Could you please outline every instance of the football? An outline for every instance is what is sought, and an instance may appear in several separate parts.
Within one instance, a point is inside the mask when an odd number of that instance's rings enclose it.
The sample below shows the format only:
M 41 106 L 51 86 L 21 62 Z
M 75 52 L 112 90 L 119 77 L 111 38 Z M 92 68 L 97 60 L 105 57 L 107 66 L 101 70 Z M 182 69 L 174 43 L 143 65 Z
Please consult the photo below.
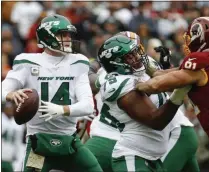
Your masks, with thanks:
M 32 89 L 32 92 L 24 92 L 28 97 L 28 99 L 26 99 L 25 98 L 24 103 L 20 103 L 17 107 L 15 104 L 14 111 L 14 116 L 15 122 L 19 125 L 23 124 L 29 121 L 34 117 L 38 110 L 39 106 L 39 97 L 38 92 L 34 89 Z

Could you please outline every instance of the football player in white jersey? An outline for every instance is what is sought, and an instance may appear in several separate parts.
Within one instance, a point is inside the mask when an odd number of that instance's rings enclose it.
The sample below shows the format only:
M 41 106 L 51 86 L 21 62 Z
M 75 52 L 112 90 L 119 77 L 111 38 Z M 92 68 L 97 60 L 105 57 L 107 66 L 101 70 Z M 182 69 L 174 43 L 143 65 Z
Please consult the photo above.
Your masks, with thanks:
M 41 101 L 41 104 L 37 113 L 27 124 L 27 146 L 24 167 L 24 171 L 32 171 L 37 168 L 43 172 L 47 172 L 53 169 L 58 170 L 69 171 L 73 169 L 75 171 L 102 171 L 96 159 L 93 155 L 80 141 L 76 134 L 76 127 L 77 117 L 92 114 L 94 108 L 91 88 L 90 88 L 88 76 L 89 66 L 89 60 L 84 55 L 75 53 L 78 51 L 79 41 L 73 40 L 73 36 L 76 32 L 76 28 L 71 23 L 68 19 L 60 15 L 53 15 L 47 17 L 42 20 L 36 31 L 39 46 L 44 48 L 44 52 L 39 54 L 20 54 L 14 59 L 13 68 L 8 74 L 2 85 L 2 99 L 14 102 L 17 104 L 24 101 L 27 97 L 24 93 L 25 90 L 31 91 L 32 88 L 37 90 Z
M 161 160 L 163 163 L 164 168 L 168 171 L 172 171 L 173 168 L 176 171 L 181 171 L 182 169 L 187 170 L 194 171 L 198 171 L 199 167 L 195 155 L 198 146 L 197 139 L 195 132 L 193 128 L 193 124 L 189 121 L 187 117 L 184 116 L 182 108 L 180 108 L 177 112 L 173 119 L 170 123 L 170 135 L 169 139 L 167 152 L 162 156 Z M 120 133 L 116 126 L 115 128 L 105 121 L 105 115 L 102 120 L 101 113 L 100 112 L 97 117 L 95 117 L 91 124 L 90 133 L 90 138 L 85 144 L 92 152 L 96 157 L 102 168 L 105 172 L 112 172 L 111 161 L 111 157 L 113 148 L 120 136 Z M 98 72 L 98 78 L 96 81 L 96 85 L 98 88 L 105 83 L 106 79 L 105 78 L 106 74 L 105 70 L 101 67 Z M 99 91 L 95 96 L 98 111 L 101 112 L 102 102 L 101 95 Z M 171 165 L 175 163 L 175 166 Z
M 171 165 L 175 158 L 175 166 L 176 171 L 181 171 L 181 169 L 198 169 L 197 160 L 196 162 L 195 154 L 197 147 L 197 141 L 195 133 L 193 127 L 192 123 L 184 116 L 183 111 L 179 109 L 173 120 L 171 121 L 170 126 L 170 136 L 168 146 L 168 150 L 161 159 L 164 163 L 164 167 L 170 172 L 174 167 Z M 105 122 L 105 114 L 102 118 L 99 114 L 93 121 L 91 125 L 90 134 L 91 138 L 87 141 L 86 145 L 94 154 L 97 158 L 101 166 L 104 171 L 112 171 L 111 164 L 111 156 L 113 148 L 116 142 L 120 138 L 120 133 L 116 126 L 114 127 Z M 100 113 L 102 104 L 101 95 L 98 88 L 106 82 L 106 77 L 107 73 L 100 65 L 96 60 L 90 64 L 90 68 L 89 77 L 92 89 L 94 93 L 97 104 L 97 108 Z M 149 69 L 149 73 L 153 72 L 162 68 L 149 56 L 149 65 L 153 69 Z M 134 40 L 137 40 L 137 44 L 140 44 L 140 39 L 138 35 L 132 32 L 126 31 L 121 34 L 125 35 Z M 166 55 L 165 52 L 170 52 L 164 50 L 164 47 L 159 48 L 162 56 L 161 65 L 164 67 L 168 66 L 169 60 L 168 58 L 165 62 L 163 60 Z M 189 155 L 186 150 L 190 151 Z M 189 144 L 191 146 L 185 146 Z M 186 151 L 181 151 L 183 149 Z
M 136 43 L 128 38 L 123 36 L 116 36 L 107 40 L 100 49 L 98 57 L 101 63 L 107 72 L 112 74 L 107 75 L 107 82 L 102 86 L 100 91 L 104 102 L 101 112 L 101 118 L 103 122 L 110 126 L 114 127 L 120 131 L 120 138 L 115 147 L 113 153 L 113 157 L 115 157 L 113 169 L 121 171 L 133 170 L 137 171 L 144 170 L 149 170 L 154 162 L 155 166 L 154 169 L 160 168 L 160 162 L 158 159 L 165 153 L 169 132 L 166 126 L 173 117 L 178 107 L 168 102 L 162 106 L 159 111 L 145 95 L 138 95 L 134 90 L 134 86 L 139 78 L 146 80 L 150 77 L 144 73 L 145 69 L 143 65 L 140 62 L 140 67 L 138 66 L 142 53 L 141 54 Z M 182 98 L 179 97 L 178 93 L 185 94 L 186 88 L 175 92 L 170 99 L 177 104 L 181 104 Z M 162 104 L 166 100 L 164 94 L 152 95 L 151 98 L 155 103 Z M 136 160 L 137 161 L 136 166 L 126 168 L 124 156 L 128 156 L 127 161 L 132 161 L 131 164 Z M 144 147 L 144 145 L 152 145 L 159 147 L 155 149 L 151 146 Z M 147 166 L 144 163 L 143 158 L 148 159 Z M 169 105 L 169 113 L 166 113 L 166 109 Z M 134 141 L 136 138 L 140 140 L 140 142 Z M 135 154 L 138 158 L 134 159 Z M 128 55 L 126 59 L 124 55 Z M 128 64 L 132 62 L 132 66 Z M 139 74 L 136 76 L 132 75 L 134 74 Z M 160 114 L 153 113 L 155 111 Z M 155 131 L 163 129 L 163 131 Z M 124 164 L 120 164 L 121 161 Z M 123 157 L 122 159 L 118 157 Z M 128 60 L 128 62 L 124 61 Z

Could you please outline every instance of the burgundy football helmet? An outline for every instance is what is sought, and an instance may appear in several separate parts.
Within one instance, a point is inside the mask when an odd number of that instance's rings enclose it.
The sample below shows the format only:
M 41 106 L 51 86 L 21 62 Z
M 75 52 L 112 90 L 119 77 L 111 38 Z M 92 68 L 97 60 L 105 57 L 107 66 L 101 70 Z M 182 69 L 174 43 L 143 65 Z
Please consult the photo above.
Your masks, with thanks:
M 192 52 L 198 52 L 209 51 L 209 17 L 200 17 L 195 19 L 194 19 L 190 26 L 189 27 L 187 31 L 184 35 L 184 39 L 185 43 L 184 48 L 185 54 L 187 55 Z

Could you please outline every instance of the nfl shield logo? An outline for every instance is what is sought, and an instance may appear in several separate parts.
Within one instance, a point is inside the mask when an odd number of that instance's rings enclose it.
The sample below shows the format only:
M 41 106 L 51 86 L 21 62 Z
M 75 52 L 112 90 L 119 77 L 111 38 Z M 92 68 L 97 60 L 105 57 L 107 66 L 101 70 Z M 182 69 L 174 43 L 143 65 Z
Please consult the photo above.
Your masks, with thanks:
M 37 67 L 31 67 L 31 72 L 32 76 L 38 76 L 39 74 L 39 68 Z

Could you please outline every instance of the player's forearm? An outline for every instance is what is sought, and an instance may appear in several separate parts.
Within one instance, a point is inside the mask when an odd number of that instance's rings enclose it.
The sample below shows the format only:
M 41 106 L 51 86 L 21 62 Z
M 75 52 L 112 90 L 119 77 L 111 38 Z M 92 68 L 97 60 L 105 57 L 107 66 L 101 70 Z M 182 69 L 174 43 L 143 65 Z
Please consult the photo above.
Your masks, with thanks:
M 142 123 L 147 126 L 155 130 L 162 130 L 171 121 L 175 114 L 179 106 L 177 103 L 177 105 L 169 101 L 158 109 L 154 103 L 146 96 L 142 93 L 137 93 L 135 90 L 122 97 L 118 100 L 118 106 L 122 109 L 132 118 L 140 123 Z
M 155 129 L 160 130 L 164 129 L 173 118 L 177 111 L 179 107 L 183 102 L 184 98 L 191 89 L 193 87 L 190 85 L 187 86 L 179 89 L 175 89 L 171 95 L 168 101 L 162 106 L 156 110 L 153 110 L 152 114 L 149 116 L 152 116 L 152 123 L 155 127 Z
M 94 110 L 94 105 L 91 88 L 90 87 L 89 81 L 87 73 L 85 73 L 76 79 L 76 84 L 75 88 L 77 103 L 70 105 L 69 106 L 69 111 L 70 116 L 78 117 L 79 116 L 84 116 L 92 114 Z
M 156 70 L 158 71 L 154 72 L 153 77 L 154 77 L 166 74 L 170 72 L 176 71 L 180 69 L 178 68 L 179 67 L 165 70 Z
M 74 104 L 68 106 L 64 106 L 64 111 L 66 116 L 77 117 L 86 116 L 92 114 L 94 110 L 94 103 L 91 95 L 90 97 L 86 97 L 86 98 Z
M 173 104 L 170 100 L 158 109 L 152 113 L 152 118 L 151 123 L 153 124 L 151 124 L 153 129 L 158 130 L 162 130 L 168 125 L 175 115 L 179 107 L 179 105 L 177 105 Z
M 184 87 L 184 86 L 195 83 L 196 81 L 197 80 L 186 73 L 181 71 L 173 71 L 175 72 L 167 73 L 167 74 L 155 77 L 143 83 L 138 83 L 136 86 L 137 90 L 145 92 L 149 94 L 153 94 L 157 93 L 170 91 L 176 88 Z
M 169 91 L 173 88 L 173 86 L 168 83 L 162 76 L 159 76 L 155 77 L 143 83 L 141 83 L 141 82 L 136 85 L 136 89 L 139 91 L 145 92 L 145 93 L 149 94 L 153 94 L 162 92 Z M 170 88 L 171 86 L 172 88 Z
M 20 82 L 18 80 L 14 79 L 6 78 L 2 83 L 2 102 L 6 102 L 6 98 L 7 94 L 11 92 L 22 88 L 22 86 Z

